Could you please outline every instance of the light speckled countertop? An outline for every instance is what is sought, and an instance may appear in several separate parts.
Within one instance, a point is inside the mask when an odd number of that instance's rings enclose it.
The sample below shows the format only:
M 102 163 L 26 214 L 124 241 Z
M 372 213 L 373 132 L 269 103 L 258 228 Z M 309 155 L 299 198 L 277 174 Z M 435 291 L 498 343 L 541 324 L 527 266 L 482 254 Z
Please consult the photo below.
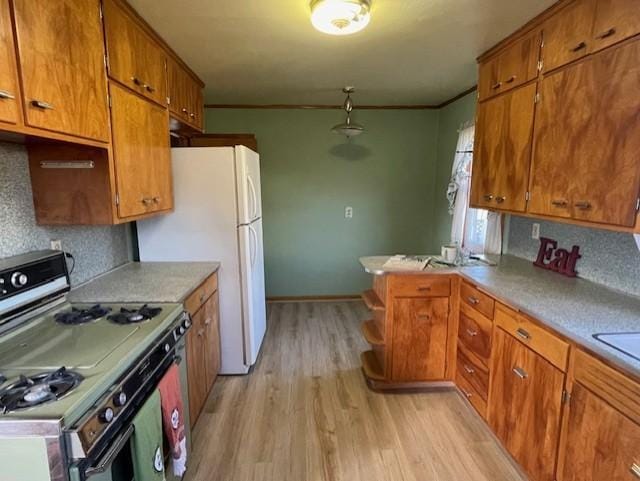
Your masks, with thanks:
M 428 269 L 420 272 L 432 274 L 457 272 L 505 304 L 533 317 L 592 351 L 608 359 L 623 369 L 640 376 L 640 362 L 629 356 L 593 338 L 594 334 L 609 332 L 640 332 L 640 299 L 579 278 L 570 278 L 535 267 L 530 261 L 511 256 L 497 257 L 498 265 L 493 267 L 485 266 L 462 267 L 455 269 Z M 382 257 L 361 258 L 361 263 L 367 272 L 380 273 Z
M 211 274 L 219 269 L 221 263 L 211 262 L 131 262 L 104 274 L 72 290 L 69 295 L 69 301 L 77 303 L 141 303 L 145 302 L 154 303 L 180 303 Z

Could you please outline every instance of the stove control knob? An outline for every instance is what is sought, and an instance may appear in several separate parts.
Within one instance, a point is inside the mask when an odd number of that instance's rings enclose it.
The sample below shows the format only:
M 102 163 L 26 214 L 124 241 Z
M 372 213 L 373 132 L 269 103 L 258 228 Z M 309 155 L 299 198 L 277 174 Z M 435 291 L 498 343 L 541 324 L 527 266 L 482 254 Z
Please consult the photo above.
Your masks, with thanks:
M 113 401 L 113 402 L 116 407 L 120 407 L 124 406 L 127 401 L 127 394 L 121 391 L 114 396 Z
M 112 408 L 108 407 L 103 409 L 103 410 L 99 415 L 99 419 L 104 423 L 109 423 L 113 420 L 114 416 L 114 412 Z
M 166 343 L 164 346 L 164 351 L 168 353 L 171 349 L 171 347 L 169 343 Z
M 16 288 L 22 287 L 26 285 L 28 281 L 28 277 L 24 274 L 20 272 L 14 272 L 11 277 L 11 284 Z
M 188 329 L 192 324 L 192 321 L 188 318 L 184 321 L 183 326 L 186 328 L 184 329 Z
M 180 326 L 178 330 L 179 334 L 182 335 L 186 332 L 186 328 L 184 326 Z

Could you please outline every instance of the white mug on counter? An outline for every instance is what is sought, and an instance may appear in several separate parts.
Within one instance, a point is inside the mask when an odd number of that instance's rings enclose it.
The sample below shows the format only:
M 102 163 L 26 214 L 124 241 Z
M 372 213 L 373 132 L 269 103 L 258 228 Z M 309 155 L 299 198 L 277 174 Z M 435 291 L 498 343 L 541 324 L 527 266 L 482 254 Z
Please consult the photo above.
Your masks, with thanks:
M 448 263 L 455 263 L 458 253 L 458 246 L 455 244 L 449 244 L 441 247 L 441 256 L 444 261 Z

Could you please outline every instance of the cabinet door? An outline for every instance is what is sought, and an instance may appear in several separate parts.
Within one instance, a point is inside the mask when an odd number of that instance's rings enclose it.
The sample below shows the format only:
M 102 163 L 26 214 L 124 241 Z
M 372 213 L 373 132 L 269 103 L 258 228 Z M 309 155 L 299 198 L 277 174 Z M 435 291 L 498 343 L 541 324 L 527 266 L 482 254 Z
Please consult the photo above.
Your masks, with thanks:
M 9 0 L 0 0 L 0 122 L 17 123 L 20 119 L 19 101 L 20 95 L 18 88 L 17 69 L 9 4 Z
M 167 98 L 166 57 L 163 51 L 142 29 L 120 4 L 118 0 L 104 0 L 104 18 L 108 57 L 109 76 L 132 90 L 164 106 L 167 104 Z
M 216 379 L 220 369 L 220 359 L 221 351 L 219 327 L 219 301 L 218 294 L 216 291 L 206 303 L 206 313 L 204 323 L 205 328 L 206 376 L 207 393 L 211 389 Z
M 192 318 L 192 326 L 187 335 L 187 353 L 189 404 L 190 422 L 193 428 L 203 407 L 206 397 L 208 391 L 206 385 L 206 362 L 205 341 L 206 331 L 204 325 L 205 308 L 201 308 Z
M 476 136 L 472 175 L 471 204 L 476 207 L 524 212 L 526 205 L 526 195 L 530 164 L 536 85 L 532 84 L 479 104 L 478 108 Z
M 104 45 L 99 0 L 14 0 L 16 33 L 22 79 L 26 123 L 30 126 L 101 141 L 109 141 L 106 73 L 104 66 Z
M 393 302 L 392 381 L 415 381 L 438 380 L 444 379 L 445 370 L 449 303 L 449 298 L 396 298 Z
M 640 123 L 638 117 L 640 98 L 638 87 L 640 80 L 640 40 L 602 52 L 580 63 L 546 77 L 540 84 L 540 99 L 536 116 L 534 153 L 532 163 L 529 212 L 623 226 L 634 226 L 636 217 L 636 201 L 640 187 L 640 165 L 636 156 L 640 149 Z
M 637 0 L 597 0 L 597 6 L 596 17 L 593 30 L 593 50 L 599 50 L 625 39 L 640 33 L 640 5 Z
M 189 85 L 187 80 L 187 76 L 183 69 L 179 66 L 175 60 L 168 58 L 167 63 L 169 98 L 170 98 L 169 109 L 175 117 L 183 121 L 189 121 Z
M 120 86 L 111 83 L 113 143 L 119 201 L 118 210 L 120 218 L 125 218 L 162 210 L 170 209 L 173 204 L 171 189 L 171 165 L 168 129 L 168 114 L 167 110 L 132 93 Z
M 564 375 L 561 371 L 498 327 L 494 331 L 493 344 L 493 356 L 491 370 L 491 384 L 489 397 L 488 420 L 491 427 L 507 449 L 534 481 L 553 481 L 560 426 L 561 402 L 564 380 Z
M 500 87 L 499 81 L 500 81 L 498 68 L 499 66 L 499 59 L 497 56 L 479 64 L 478 96 L 480 101 L 484 100 L 494 95 Z
M 580 58 L 587 54 L 591 47 L 591 36 L 595 12 L 596 0 L 575 0 L 547 20 L 543 26 L 544 46 L 542 50 L 543 70 L 547 72 Z
M 637 480 L 640 474 L 640 427 L 599 397 L 577 382 L 573 388 L 570 404 L 565 414 L 567 418 L 561 453 L 563 469 L 558 473 L 558 481 L 630 481 Z

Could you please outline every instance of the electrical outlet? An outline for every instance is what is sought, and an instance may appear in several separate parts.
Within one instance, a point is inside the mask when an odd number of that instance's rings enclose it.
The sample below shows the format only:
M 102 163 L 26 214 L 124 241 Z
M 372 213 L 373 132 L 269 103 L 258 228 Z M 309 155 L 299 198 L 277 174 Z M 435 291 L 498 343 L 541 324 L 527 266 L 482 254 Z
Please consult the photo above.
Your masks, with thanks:
M 51 240 L 50 245 L 51 249 L 53 250 L 62 251 L 62 241 L 60 240 Z
M 349 219 L 353 218 L 353 207 L 349 206 L 348 206 L 346 207 L 345 208 L 345 218 Z
M 539 239 L 540 237 L 540 224 L 538 223 L 533 223 L 532 228 L 532 239 Z

